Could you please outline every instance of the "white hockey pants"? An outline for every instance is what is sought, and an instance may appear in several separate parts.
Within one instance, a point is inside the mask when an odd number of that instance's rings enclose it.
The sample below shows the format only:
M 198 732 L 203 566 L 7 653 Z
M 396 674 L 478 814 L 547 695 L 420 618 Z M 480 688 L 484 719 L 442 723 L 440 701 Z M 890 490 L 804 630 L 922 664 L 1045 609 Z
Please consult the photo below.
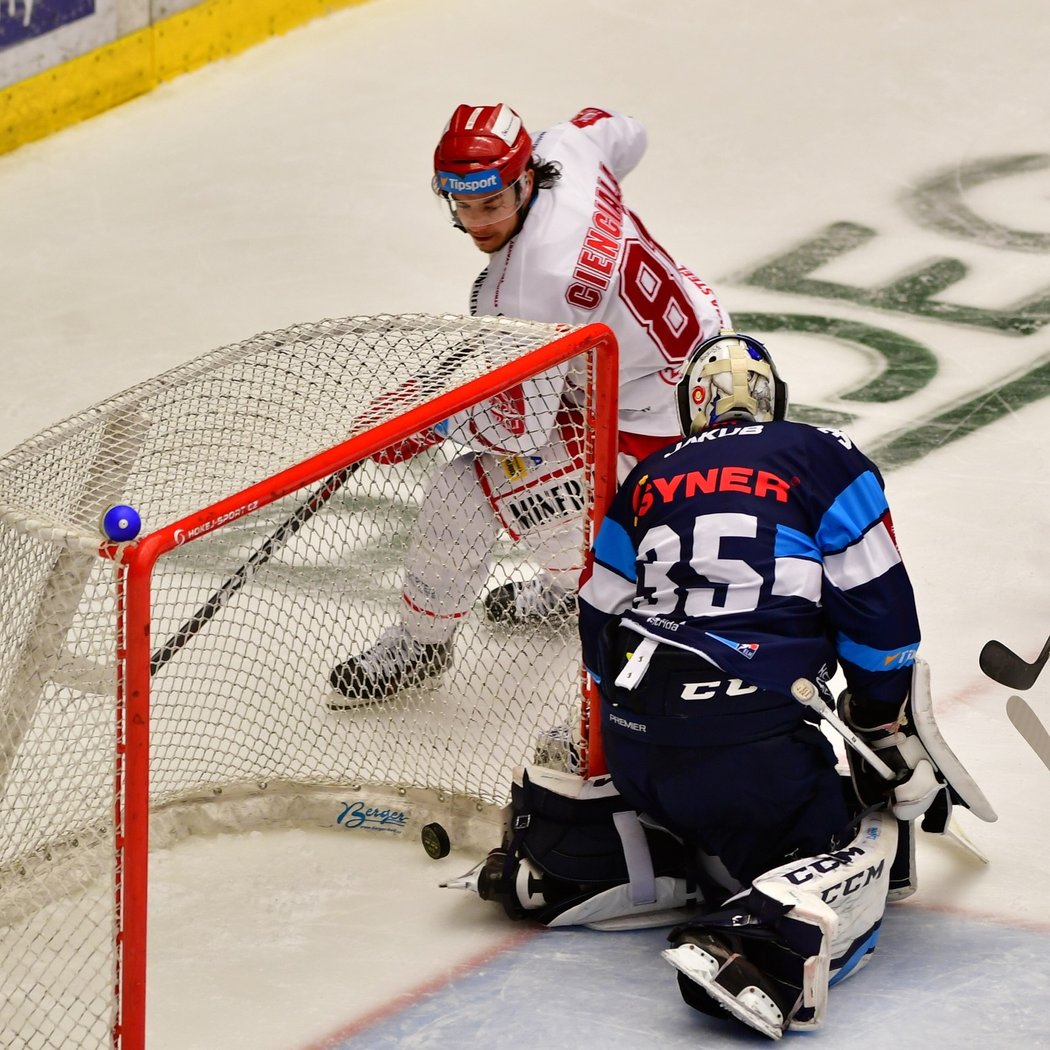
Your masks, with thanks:
M 582 511 L 585 501 L 581 464 L 572 461 L 561 444 L 542 449 L 534 456 L 499 457 L 489 454 L 466 453 L 443 465 L 433 477 L 419 513 L 406 559 L 403 616 L 412 636 L 429 643 L 448 641 L 480 595 L 488 577 L 492 550 L 504 531 L 526 548 L 533 559 L 547 572 L 565 579 L 569 589 L 576 586 L 582 565 Z

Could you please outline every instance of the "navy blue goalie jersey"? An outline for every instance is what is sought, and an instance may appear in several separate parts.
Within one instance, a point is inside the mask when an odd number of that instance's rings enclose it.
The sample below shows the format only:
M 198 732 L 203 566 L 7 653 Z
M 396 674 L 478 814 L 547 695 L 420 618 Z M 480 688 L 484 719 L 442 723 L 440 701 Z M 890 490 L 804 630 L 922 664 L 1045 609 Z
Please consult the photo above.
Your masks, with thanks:
M 631 472 L 614 498 L 587 558 L 580 593 L 580 627 L 585 666 L 599 680 L 610 621 L 621 622 L 635 632 L 699 654 L 730 677 L 785 695 L 798 677 L 828 678 L 841 666 L 849 687 L 859 695 L 897 704 L 906 696 L 920 635 L 912 587 L 898 549 L 881 476 L 876 466 L 842 432 L 786 421 L 761 424 L 723 424 L 646 458 Z

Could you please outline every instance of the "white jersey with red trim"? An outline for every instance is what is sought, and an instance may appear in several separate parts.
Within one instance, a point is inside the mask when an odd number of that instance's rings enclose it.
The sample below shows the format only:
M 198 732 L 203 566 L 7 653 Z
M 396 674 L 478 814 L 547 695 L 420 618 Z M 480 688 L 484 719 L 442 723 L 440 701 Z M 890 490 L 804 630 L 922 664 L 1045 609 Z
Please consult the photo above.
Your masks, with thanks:
M 538 190 L 520 232 L 494 255 L 473 286 L 471 313 L 577 325 L 601 321 L 614 331 L 619 345 L 619 429 L 630 433 L 680 437 L 674 390 L 681 362 L 697 344 L 732 324 L 710 288 L 679 264 L 653 239 L 637 216 L 625 207 L 619 181 L 637 165 L 647 145 L 645 127 L 629 116 L 591 108 L 537 135 L 533 152 L 546 163 L 557 163 L 562 175 L 552 188 Z M 549 428 L 557 411 L 548 379 L 544 392 L 525 389 L 523 400 L 536 415 L 523 427 L 519 416 L 516 435 L 503 434 L 506 405 L 473 412 L 470 428 L 457 419 L 449 435 L 479 447 L 518 453 Z

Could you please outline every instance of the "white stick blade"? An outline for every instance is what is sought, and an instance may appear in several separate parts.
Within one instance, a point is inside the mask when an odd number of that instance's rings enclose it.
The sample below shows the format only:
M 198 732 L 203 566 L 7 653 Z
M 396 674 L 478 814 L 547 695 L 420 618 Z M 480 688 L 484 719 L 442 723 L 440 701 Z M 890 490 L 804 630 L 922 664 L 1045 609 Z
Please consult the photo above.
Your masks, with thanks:
M 1029 704 L 1019 696 L 1013 695 L 1008 698 L 1006 708 L 1008 717 L 1014 726 L 1044 764 L 1050 770 L 1050 735 Z

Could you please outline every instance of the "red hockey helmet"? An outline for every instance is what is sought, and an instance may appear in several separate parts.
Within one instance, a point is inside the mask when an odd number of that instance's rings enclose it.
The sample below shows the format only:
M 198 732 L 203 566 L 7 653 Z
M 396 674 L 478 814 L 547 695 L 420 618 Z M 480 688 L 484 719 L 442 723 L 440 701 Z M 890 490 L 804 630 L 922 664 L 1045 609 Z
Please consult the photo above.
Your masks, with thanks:
M 518 114 L 504 103 L 491 106 L 472 106 L 463 104 L 457 107 L 443 133 L 434 154 L 434 190 L 441 195 L 483 196 L 498 192 L 515 184 L 525 171 L 532 154 L 532 141 Z

